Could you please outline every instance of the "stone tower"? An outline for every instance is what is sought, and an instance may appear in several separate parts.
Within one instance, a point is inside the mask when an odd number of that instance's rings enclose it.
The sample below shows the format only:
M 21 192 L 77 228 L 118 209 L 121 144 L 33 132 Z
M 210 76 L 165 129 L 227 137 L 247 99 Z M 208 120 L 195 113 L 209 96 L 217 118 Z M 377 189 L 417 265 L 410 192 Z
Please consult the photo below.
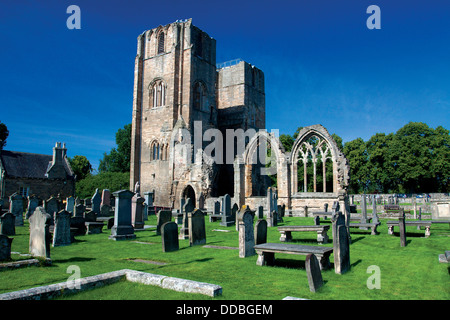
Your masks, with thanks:
M 264 77 L 262 72 L 244 61 L 222 68 L 216 67 L 216 40 L 192 24 L 192 19 L 182 20 L 144 32 L 138 37 L 137 53 L 135 61 L 130 176 L 130 191 L 139 180 L 142 192 L 154 191 L 155 205 L 175 207 L 181 197 L 192 197 L 196 207 L 202 207 L 202 201 L 213 194 L 217 196 L 224 192 L 233 193 L 233 174 L 232 163 L 230 166 L 208 162 L 201 156 L 201 152 L 208 143 L 202 142 L 203 132 L 212 128 L 222 132 L 228 128 L 265 128 Z M 200 143 L 194 144 L 194 137 L 200 137 Z M 216 187 L 222 179 L 223 188 Z M 223 174 L 224 170 L 231 170 L 231 174 Z

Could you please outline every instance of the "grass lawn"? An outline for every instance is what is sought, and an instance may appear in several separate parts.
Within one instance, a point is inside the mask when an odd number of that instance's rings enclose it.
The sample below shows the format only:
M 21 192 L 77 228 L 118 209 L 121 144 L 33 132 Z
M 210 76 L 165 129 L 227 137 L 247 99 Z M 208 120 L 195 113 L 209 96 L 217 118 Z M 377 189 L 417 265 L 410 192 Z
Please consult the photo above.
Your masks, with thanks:
M 73 273 L 67 273 L 68 266 L 75 265 L 80 268 L 81 277 L 85 277 L 126 268 L 157 274 L 217 284 L 223 287 L 223 295 L 214 299 L 236 300 L 277 300 L 290 296 L 312 299 L 401 299 L 450 300 L 450 265 L 438 262 L 438 255 L 450 249 L 450 232 L 448 224 L 433 224 L 430 238 L 424 238 L 424 230 L 418 230 L 414 227 L 407 227 L 407 247 L 401 247 L 397 228 L 394 236 L 388 234 L 384 219 L 378 229 L 380 234 L 372 237 L 369 232 L 351 228 L 352 243 L 350 249 L 351 271 L 342 275 L 335 274 L 334 268 L 321 273 L 326 284 L 316 293 L 310 292 L 304 265 L 305 256 L 276 254 L 276 266 L 256 266 L 257 255 L 239 259 L 238 250 L 207 248 L 201 246 L 189 247 L 189 240 L 180 240 L 180 251 L 163 253 L 161 247 L 161 237 L 156 235 L 155 228 L 138 231 L 136 240 L 116 241 L 108 239 L 110 232 L 105 226 L 103 234 L 80 236 L 70 246 L 51 248 L 52 265 L 0 271 L 0 293 L 18 290 L 66 281 Z M 164 300 L 189 299 L 213 299 L 205 296 L 174 292 L 156 287 L 121 281 L 106 287 L 92 290 L 63 298 L 76 299 L 160 299 Z M 228 227 L 220 226 L 219 222 L 209 223 L 206 217 L 207 245 L 238 247 L 238 234 L 234 226 Z M 29 230 L 27 220 L 24 227 L 16 227 L 16 234 L 12 243 L 12 252 L 28 253 Z M 293 232 L 294 244 L 317 245 L 315 232 Z M 377 265 L 380 271 L 380 289 L 368 289 L 367 282 L 372 273 L 368 272 L 368 266 Z M 282 225 L 313 225 L 313 218 L 285 217 Z M 276 226 L 268 229 L 268 242 L 279 242 L 279 233 Z M 163 265 L 131 261 L 136 259 L 167 263 Z M 156 225 L 156 216 L 150 216 L 147 225 Z M 13 260 L 30 258 L 12 254 Z M 231 232 L 212 231 L 213 229 L 228 230 Z M 333 253 L 329 258 L 333 264 Z M 328 234 L 332 242 L 331 230 Z M 324 244 L 332 248 L 332 243 Z

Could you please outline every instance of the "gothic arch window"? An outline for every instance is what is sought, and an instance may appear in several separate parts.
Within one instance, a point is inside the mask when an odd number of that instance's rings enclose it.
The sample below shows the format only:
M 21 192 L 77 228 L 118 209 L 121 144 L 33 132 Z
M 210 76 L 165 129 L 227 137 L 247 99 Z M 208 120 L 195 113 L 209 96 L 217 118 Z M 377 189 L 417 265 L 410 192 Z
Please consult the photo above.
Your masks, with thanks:
M 194 105 L 194 109 L 199 110 L 204 110 L 204 107 L 207 103 L 206 94 L 206 90 L 205 85 L 201 82 L 199 81 L 194 84 L 194 90 L 193 95 L 194 99 L 193 103 Z
M 150 104 L 151 108 L 155 108 L 165 106 L 166 94 L 166 86 L 164 82 L 160 79 L 159 80 L 153 81 L 150 87 L 150 93 L 149 91 L 150 100 Z
M 165 52 L 165 35 L 163 31 L 161 31 L 158 36 L 157 47 L 157 54 L 160 54 Z
M 151 151 L 150 160 L 159 160 L 160 158 L 160 146 L 159 144 L 156 140 L 152 142 L 151 147 Z

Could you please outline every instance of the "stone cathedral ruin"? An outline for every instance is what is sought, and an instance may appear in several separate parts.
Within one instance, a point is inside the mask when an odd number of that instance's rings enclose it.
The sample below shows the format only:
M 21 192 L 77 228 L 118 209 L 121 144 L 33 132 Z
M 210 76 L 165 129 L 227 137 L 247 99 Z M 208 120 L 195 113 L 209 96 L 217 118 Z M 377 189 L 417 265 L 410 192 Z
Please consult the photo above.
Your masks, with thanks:
M 247 203 L 252 209 L 259 205 L 265 205 L 268 187 L 273 186 L 278 198 L 278 202 L 292 212 L 303 212 L 306 207 L 322 208 L 325 203 L 331 204 L 338 200 L 341 208 L 348 209 L 347 190 L 349 175 L 348 162 L 327 130 L 321 124 L 303 128 L 297 138 L 290 153 L 286 153 L 276 134 L 266 131 L 264 74 L 259 68 L 239 59 L 220 64 L 216 64 L 216 40 L 192 24 L 192 19 L 182 20 L 146 31 L 138 36 L 135 64 L 132 126 L 130 190 L 139 182 L 141 192 L 153 192 L 155 205 L 176 208 L 182 198 L 191 198 L 196 208 L 210 208 L 217 198 L 228 193 L 239 207 Z

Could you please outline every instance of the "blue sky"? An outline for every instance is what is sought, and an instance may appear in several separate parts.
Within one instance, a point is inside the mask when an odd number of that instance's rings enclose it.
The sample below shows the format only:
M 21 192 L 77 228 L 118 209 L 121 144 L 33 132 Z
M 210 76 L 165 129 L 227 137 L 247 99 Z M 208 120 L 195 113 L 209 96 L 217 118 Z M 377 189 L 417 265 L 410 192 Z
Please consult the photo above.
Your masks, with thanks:
M 410 121 L 422 121 L 434 128 L 441 125 L 450 130 L 450 2 L 446 0 L 414 1 L 355 0 L 255 1 L 174 0 L 170 1 L 117 1 L 50 0 L 44 1 L 0 0 L 0 121 L 7 125 L 10 133 L 5 150 L 50 154 L 56 141 L 66 142 L 69 156 L 85 155 L 96 169 L 104 153 L 115 147 L 115 131 L 131 122 L 134 64 L 137 36 L 144 31 L 182 19 L 192 18 L 195 25 L 217 40 L 217 63 L 241 58 L 263 70 L 265 77 L 267 129 L 279 129 L 281 133 L 293 134 L 297 127 L 320 124 L 343 138 L 344 142 L 360 137 L 367 141 L 376 132 L 393 133 Z M 81 30 L 70 30 L 66 28 L 67 8 L 72 3 L 81 8 Z M 374 4 L 381 8 L 381 30 L 370 30 L 366 27 L 367 7 Z

